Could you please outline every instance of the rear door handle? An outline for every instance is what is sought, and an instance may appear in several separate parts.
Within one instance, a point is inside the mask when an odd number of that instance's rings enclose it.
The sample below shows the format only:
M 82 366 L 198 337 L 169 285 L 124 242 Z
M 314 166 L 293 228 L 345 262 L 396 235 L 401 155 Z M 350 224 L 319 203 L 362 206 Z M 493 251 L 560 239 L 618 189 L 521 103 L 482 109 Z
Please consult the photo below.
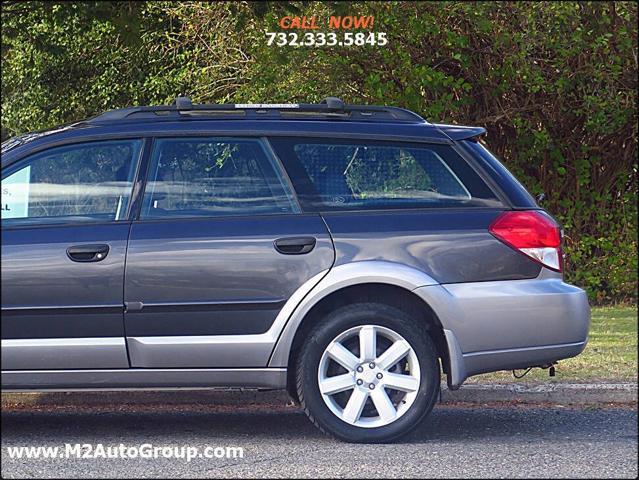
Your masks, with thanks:
M 312 251 L 316 244 L 316 239 L 312 237 L 289 237 L 285 238 L 276 239 L 274 243 L 275 248 L 279 253 L 293 255 L 305 254 Z
M 90 245 L 78 245 L 67 248 L 67 255 L 73 262 L 98 262 L 103 260 L 108 254 L 109 250 L 109 246 L 105 244 L 92 244 Z

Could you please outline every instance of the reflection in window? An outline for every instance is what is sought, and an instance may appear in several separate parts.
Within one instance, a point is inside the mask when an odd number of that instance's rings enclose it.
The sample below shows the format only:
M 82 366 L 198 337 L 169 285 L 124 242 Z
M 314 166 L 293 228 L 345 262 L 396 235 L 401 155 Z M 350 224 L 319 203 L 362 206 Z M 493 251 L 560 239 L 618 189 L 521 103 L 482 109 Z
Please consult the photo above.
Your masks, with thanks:
M 164 217 L 215 216 L 290 213 L 298 211 L 291 193 L 286 186 L 271 156 L 267 153 L 258 139 L 226 139 L 190 138 L 186 139 L 163 139 L 156 142 L 149 179 L 146 188 L 142 216 L 147 218 Z
M 322 199 L 326 203 L 345 203 L 349 202 L 398 199 L 431 201 L 468 200 L 472 197 L 466 188 L 441 158 L 433 151 L 426 149 L 406 149 L 393 147 L 350 145 L 296 144 L 294 150 Z
M 450 145 L 414 142 L 400 142 L 360 139 L 340 139 L 297 137 L 270 137 L 269 141 L 287 169 L 304 209 L 310 211 L 339 210 L 344 211 L 407 208 L 433 208 L 500 207 L 501 203 L 477 172 Z
M 126 215 L 141 145 L 141 140 L 97 142 L 68 146 L 51 149 L 20 162 L 20 168 L 2 179 L 2 220 L 10 224 L 26 223 L 31 224 L 85 221 L 110 221 L 123 219 Z

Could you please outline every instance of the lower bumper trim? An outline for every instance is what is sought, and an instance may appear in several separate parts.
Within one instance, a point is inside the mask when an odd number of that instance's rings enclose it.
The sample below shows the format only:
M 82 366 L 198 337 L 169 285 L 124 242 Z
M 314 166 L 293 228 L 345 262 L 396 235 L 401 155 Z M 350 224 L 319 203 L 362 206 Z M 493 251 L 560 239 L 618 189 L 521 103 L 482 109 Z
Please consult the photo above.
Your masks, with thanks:
M 576 356 L 584 350 L 587 340 L 583 341 L 556 345 L 534 346 L 530 347 L 489 351 L 475 352 L 463 354 L 464 365 L 468 376 L 495 371 L 525 368 L 532 366 L 538 366 L 551 363 L 560 360 Z
M 539 366 L 575 356 L 583 351 L 587 343 L 587 338 L 583 341 L 561 344 L 497 350 L 462 353 L 455 335 L 451 330 L 444 329 L 449 355 L 448 387 L 452 390 L 458 389 L 468 377 L 479 374 L 503 370 L 508 370 Z

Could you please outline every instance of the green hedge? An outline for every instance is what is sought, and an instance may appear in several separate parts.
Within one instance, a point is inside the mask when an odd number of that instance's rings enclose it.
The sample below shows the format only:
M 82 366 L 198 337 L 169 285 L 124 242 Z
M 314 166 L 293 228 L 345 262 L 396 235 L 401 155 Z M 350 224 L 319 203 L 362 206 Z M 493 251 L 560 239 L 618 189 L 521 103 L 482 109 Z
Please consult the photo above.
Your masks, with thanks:
M 2 138 L 86 117 L 113 107 L 170 102 L 178 93 L 189 94 L 198 102 L 263 102 L 316 101 L 331 94 L 350 102 L 393 104 L 415 110 L 433 121 L 486 126 L 486 143 L 535 194 L 546 193 L 543 205 L 563 222 L 567 234 L 568 279 L 586 288 L 594 302 L 637 302 L 637 3 L 535 2 L 432 3 L 393 2 L 195 3 L 149 2 L 2 2 Z M 375 31 L 386 31 L 390 41 L 386 47 L 280 48 L 267 46 L 264 31 L 277 31 L 277 20 L 285 14 L 317 16 L 325 20 L 330 14 L 375 15 Z

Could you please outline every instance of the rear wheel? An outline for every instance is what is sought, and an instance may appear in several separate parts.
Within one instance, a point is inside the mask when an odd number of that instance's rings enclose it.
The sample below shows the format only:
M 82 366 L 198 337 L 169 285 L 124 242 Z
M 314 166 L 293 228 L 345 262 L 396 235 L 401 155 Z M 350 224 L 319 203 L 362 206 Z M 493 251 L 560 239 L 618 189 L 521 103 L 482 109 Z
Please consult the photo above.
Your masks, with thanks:
M 439 389 L 439 367 L 435 346 L 423 325 L 401 310 L 384 304 L 362 303 L 341 308 L 333 312 L 317 325 L 302 348 L 296 370 L 297 391 L 302 405 L 310 419 L 322 430 L 347 441 L 372 443 L 391 441 L 405 434 L 417 425 L 433 408 Z

